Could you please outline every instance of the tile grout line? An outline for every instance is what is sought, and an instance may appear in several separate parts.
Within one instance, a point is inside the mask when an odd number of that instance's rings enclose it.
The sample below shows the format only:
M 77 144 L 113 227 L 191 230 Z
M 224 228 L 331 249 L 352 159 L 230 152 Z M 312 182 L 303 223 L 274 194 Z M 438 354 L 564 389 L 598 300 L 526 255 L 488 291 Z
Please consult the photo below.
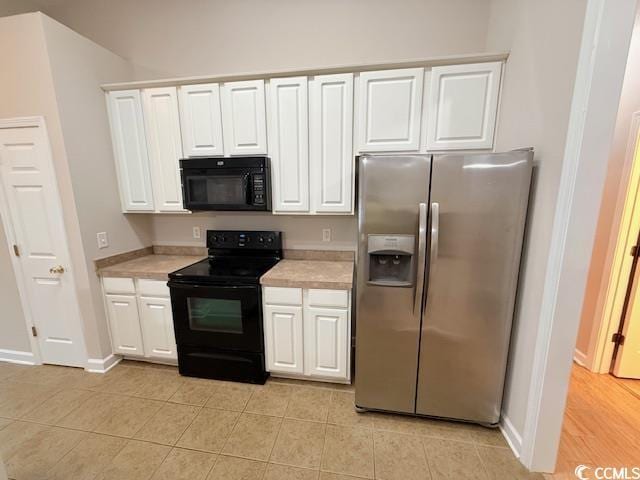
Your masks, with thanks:
M 422 439 L 420 440 L 422 447 L 422 449 L 424 454 L 427 467 L 427 471 L 429 474 L 429 479 L 434 480 L 434 476 L 432 472 L 430 461 L 429 459 L 430 457 L 427 451 L 427 447 Z
M 483 469 L 484 474 L 486 479 L 489 480 L 491 477 L 488 470 L 487 466 L 486 466 L 481 454 L 480 453 L 478 446 L 474 444 L 474 451 L 478 458 Z

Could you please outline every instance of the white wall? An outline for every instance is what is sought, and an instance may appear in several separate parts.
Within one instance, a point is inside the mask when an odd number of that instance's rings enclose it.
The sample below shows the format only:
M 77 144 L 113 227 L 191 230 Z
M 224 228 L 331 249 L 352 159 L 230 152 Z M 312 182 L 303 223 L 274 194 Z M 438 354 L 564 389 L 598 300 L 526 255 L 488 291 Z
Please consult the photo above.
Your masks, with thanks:
M 561 2 L 550 0 L 494 0 L 492 4 L 487 41 L 487 50 L 507 50 L 511 52 L 506 68 L 497 139 L 497 150 L 505 150 L 527 146 L 535 146 L 536 169 L 529 209 L 529 217 L 512 342 L 510 364 L 505 391 L 503 411 L 517 433 L 523 435 L 539 315 L 561 168 L 563 159 L 569 115 L 585 10 L 585 2 L 581 0 L 565 0 Z
M 30 352 L 31 348 L 26 328 L 25 320 L 14 275 L 10 256 L 12 253 L 7 247 L 3 225 L 0 217 L 0 273 L 0 307 L 1 311 L 0 332 L 0 349 L 5 349 L 26 352 Z
M 0 62 L 3 66 L 3 73 L 0 77 L 0 118 L 43 115 L 47 125 L 61 201 L 83 323 L 85 341 L 90 358 L 103 358 L 112 353 L 99 286 L 92 262 L 95 257 L 149 245 L 151 241 L 151 227 L 147 218 L 129 218 L 122 215 L 119 209 L 113 157 L 108 129 L 104 96 L 98 85 L 114 78 L 130 80 L 134 70 L 127 62 L 43 15 L 37 13 L 0 18 Z M 104 230 L 110 231 L 112 247 L 99 253 L 95 245 L 95 233 Z M 0 335 L 0 348 L 11 348 L 3 344 L 15 341 Z
M 626 183 L 628 171 L 624 168 L 630 166 L 625 164 L 628 141 L 631 134 L 631 119 L 634 112 L 640 111 L 640 43 L 640 15 L 637 15 L 631 41 L 622 92 L 618 112 L 612 148 L 608 161 L 606 181 L 598 218 L 598 226 L 591 261 L 576 349 L 590 362 L 596 347 L 597 332 L 603 318 L 602 301 L 608 286 L 608 280 L 611 274 L 611 264 L 608 258 L 615 248 L 617 230 L 619 226 L 622 203 L 618 205 L 620 195 L 624 195 L 627 187 Z
M 135 0 L 33 0 L 49 15 L 121 56 L 165 76 L 180 76 L 258 71 L 304 67 L 317 67 L 364 62 L 391 61 L 421 57 L 477 52 L 484 47 L 489 0 L 233 0 Z
M 353 216 L 329 216 L 317 217 L 303 216 L 265 215 L 246 213 L 217 212 L 216 214 L 210 213 L 201 213 L 190 215 L 159 215 L 153 221 L 153 243 L 159 245 L 189 245 L 204 246 L 205 238 L 198 240 L 193 239 L 192 230 L 194 226 L 200 226 L 203 232 L 207 229 L 227 229 L 231 230 L 246 229 L 248 225 L 257 230 L 278 230 L 283 232 L 284 248 L 295 249 L 354 250 L 357 236 L 357 225 Z M 332 242 L 322 242 L 322 228 L 331 228 Z
M 394 61 L 407 59 L 482 52 L 485 46 L 489 0 L 327 0 L 272 0 L 207 1 L 189 0 L 178 2 L 170 0 L 112 0 L 105 2 L 94 0 L 32 0 L 42 11 L 135 64 L 137 78 L 153 78 L 321 67 L 342 64 Z M 266 215 L 240 215 L 234 223 L 227 217 L 209 215 L 201 218 L 157 215 L 152 218 L 155 243 L 194 242 L 190 230 L 199 223 L 209 228 L 226 228 L 230 225 L 248 229 L 282 229 L 288 244 L 296 248 L 356 248 L 356 218 L 319 217 L 303 220 L 299 217 L 274 217 Z M 323 228 L 331 228 L 335 241 L 321 244 Z
M 66 166 L 64 146 L 53 87 L 39 14 L 30 14 L 4 18 L 0 18 L 0 63 L 3 67 L 0 76 L 0 118 L 9 118 L 23 116 L 44 116 L 47 127 L 64 211 L 65 227 L 69 230 L 76 224 L 74 202 Z M 17 289 L 12 269 L 3 270 L 3 281 L 8 284 L 7 289 L 0 292 L 3 303 L 11 304 L 16 301 Z M 9 348 L 17 342 L 22 343 L 24 339 L 20 340 L 21 333 L 15 338 L 0 334 L 0 349 Z M 72 245 L 72 251 L 81 248 L 78 237 L 71 235 L 69 239 Z M 4 256 L 9 254 L 4 237 L 0 245 Z M 7 299 L 3 298 L 11 291 L 15 292 Z M 16 332 L 20 329 L 10 328 Z
M 87 335 L 98 339 L 100 350 L 90 352 L 91 358 L 103 358 L 111 353 L 111 348 L 99 280 L 94 270 L 93 259 L 144 247 L 151 243 L 150 217 L 142 215 L 122 215 L 104 95 L 98 85 L 110 81 L 127 81 L 133 78 L 133 69 L 130 63 L 43 14 L 42 22 L 66 153 L 78 221 L 79 234 L 82 241 L 84 268 L 80 276 L 76 271 L 76 280 L 91 306 L 91 310 L 85 314 L 91 316 L 93 321 L 86 323 L 91 330 Z M 104 231 L 109 234 L 109 248 L 97 249 L 96 233 Z

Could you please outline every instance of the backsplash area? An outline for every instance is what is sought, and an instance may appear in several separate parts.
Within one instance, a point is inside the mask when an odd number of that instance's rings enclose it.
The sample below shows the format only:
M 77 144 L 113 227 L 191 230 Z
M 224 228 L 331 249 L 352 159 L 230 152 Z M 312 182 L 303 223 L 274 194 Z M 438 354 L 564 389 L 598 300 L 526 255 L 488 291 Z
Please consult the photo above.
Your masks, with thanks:
M 357 238 L 357 224 L 355 216 L 307 216 L 256 214 L 232 212 L 222 212 L 208 213 L 154 215 L 152 221 L 152 240 L 154 245 L 183 245 L 204 246 L 207 229 L 250 230 L 272 230 L 283 231 L 284 249 L 333 250 L 355 250 Z M 200 227 L 201 239 L 195 239 L 193 233 L 194 227 Z M 330 241 L 323 241 L 323 232 L 330 228 Z

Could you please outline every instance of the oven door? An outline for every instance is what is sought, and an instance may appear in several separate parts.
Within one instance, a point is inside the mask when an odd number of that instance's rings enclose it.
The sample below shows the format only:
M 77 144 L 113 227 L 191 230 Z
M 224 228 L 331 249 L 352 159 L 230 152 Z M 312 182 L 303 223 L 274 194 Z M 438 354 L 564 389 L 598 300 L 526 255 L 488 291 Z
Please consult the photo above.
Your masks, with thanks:
M 169 281 L 175 332 L 177 344 L 231 350 L 238 350 L 250 352 L 260 352 L 264 351 L 260 287 L 256 285 L 242 286 L 228 286 L 196 285 Z
M 250 210 L 255 208 L 251 205 L 251 175 L 244 169 L 205 170 L 184 168 L 182 172 L 183 195 L 185 208 L 192 211 L 205 210 Z

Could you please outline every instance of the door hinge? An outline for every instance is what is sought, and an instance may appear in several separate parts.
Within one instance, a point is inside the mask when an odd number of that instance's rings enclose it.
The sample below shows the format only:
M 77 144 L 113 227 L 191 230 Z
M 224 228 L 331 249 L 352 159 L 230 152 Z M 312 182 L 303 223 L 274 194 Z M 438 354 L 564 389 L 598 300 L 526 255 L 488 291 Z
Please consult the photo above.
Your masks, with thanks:
M 15 243 L 13 246 L 13 250 L 16 257 L 20 257 L 20 253 L 19 248 Z
M 612 337 L 611 341 L 615 343 L 615 344 L 622 345 L 624 344 L 625 336 L 620 333 L 614 333 L 612 336 Z
M 39 336 L 37 334 L 37 330 L 35 326 L 32 326 L 31 329 L 32 331 L 32 335 L 35 337 Z
M 631 247 L 630 251 L 630 255 L 634 257 L 637 255 L 638 251 L 638 245 L 635 245 Z

